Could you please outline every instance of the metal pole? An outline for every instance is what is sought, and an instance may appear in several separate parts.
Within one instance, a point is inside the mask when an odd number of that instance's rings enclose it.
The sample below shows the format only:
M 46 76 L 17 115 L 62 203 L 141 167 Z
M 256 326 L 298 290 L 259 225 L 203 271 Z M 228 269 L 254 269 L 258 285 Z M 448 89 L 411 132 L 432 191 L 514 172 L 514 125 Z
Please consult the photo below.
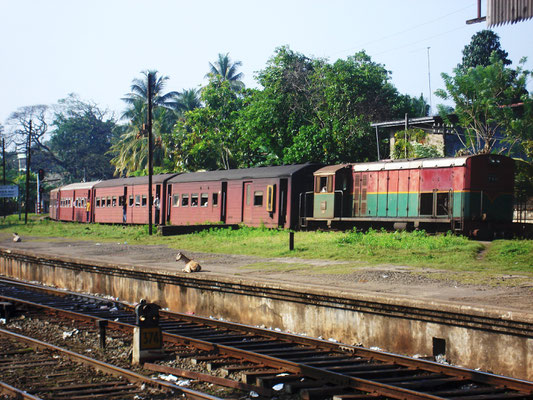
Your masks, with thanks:
M 378 128 L 376 125 L 375 129 L 376 127 L 376 139 L 377 149 L 377 153 L 378 161 L 380 161 L 380 156 L 379 139 L 378 132 Z
M 147 77 L 148 81 L 148 109 L 147 113 L 148 143 L 148 207 L 149 231 L 149 235 L 152 235 L 152 209 L 153 205 L 152 192 L 153 159 L 152 132 L 152 80 L 156 78 L 151 74 L 153 73 L 148 73 Z
M 2 151 L 3 179 L 3 185 L 6 186 L 6 166 L 5 147 L 5 138 L 2 138 Z M 6 200 L 4 197 L 2 200 L 2 207 L 4 219 L 7 213 L 6 208 Z
M 25 209 L 25 224 L 27 224 L 28 216 L 29 191 L 30 177 L 31 154 L 31 146 L 32 126 L 32 122 L 30 119 L 29 124 L 29 130 L 27 146 L 26 169 L 26 186 Z
M 430 117 L 432 114 L 432 95 L 431 88 L 430 69 L 430 47 L 427 47 L 428 65 L 428 77 L 429 95 L 429 100 L 430 106 L 428 114 L 429 114 Z
M 407 158 L 407 139 L 408 121 L 408 115 L 409 114 L 405 113 L 405 121 L 404 138 L 404 158 L 408 159 Z
M 41 203 L 40 194 L 40 181 L 39 174 L 37 174 L 37 201 L 36 210 L 37 214 L 40 214 L 40 207 Z

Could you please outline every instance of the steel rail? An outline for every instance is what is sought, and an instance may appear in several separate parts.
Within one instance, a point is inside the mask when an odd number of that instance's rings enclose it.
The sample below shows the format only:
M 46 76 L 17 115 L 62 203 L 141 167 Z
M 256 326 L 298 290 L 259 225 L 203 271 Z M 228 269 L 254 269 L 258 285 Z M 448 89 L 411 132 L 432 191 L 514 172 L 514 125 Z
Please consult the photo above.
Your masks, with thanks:
M 271 337 L 282 338 L 286 341 L 287 337 L 298 343 L 316 346 L 340 352 L 348 352 L 368 358 L 389 362 L 415 369 L 441 373 L 464 379 L 468 379 L 478 383 L 484 383 L 533 394 L 533 384 L 529 382 L 440 364 L 422 360 L 411 359 L 407 357 L 358 348 L 290 334 L 284 334 L 259 328 L 250 327 L 240 324 L 234 324 L 206 318 L 166 312 L 162 314 L 172 317 L 184 319 L 233 329 L 238 328 Z M 322 380 L 326 379 L 331 382 L 339 385 L 348 386 L 359 390 L 400 399 L 441 399 L 441 397 L 415 391 L 360 378 L 353 377 L 330 371 L 261 354 L 185 336 L 163 332 L 164 340 L 183 345 L 191 345 L 199 349 L 239 359 L 244 359 L 289 372 L 303 374 L 312 378 Z M 43 308 L 53 313 L 59 313 L 87 321 L 94 321 L 102 318 L 67 310 L 2 296 L 9 301 L 24 303 L 30 306 Z M 122 330 L 131 331 L 135 325 L 109 320 L 110 325 Z
M 91 367 L 114 376 L 120 376 L 131 382 L 138 383 L 143 383 L 165 390 L 172 390 L 186 395 L 188 399 L 197 400 L 221 400 L 220 398 L 200 392 L 175 385 L 171 383 L 153 379 L 126 369 L 121 368 L 83 355 L 42 341 L 2 329 L 0 329 L 0 335 L 17 341 L 26 343 L 32 346 L 42 349 L 50 350 L 61 354 L 72 360 Z
M 30 394 L 22 390 L 16 388 L 4 382 L 0 382 L 0 394 L 5 394 L 15 399 L 36 400 L 42 400 L 41 398 Z

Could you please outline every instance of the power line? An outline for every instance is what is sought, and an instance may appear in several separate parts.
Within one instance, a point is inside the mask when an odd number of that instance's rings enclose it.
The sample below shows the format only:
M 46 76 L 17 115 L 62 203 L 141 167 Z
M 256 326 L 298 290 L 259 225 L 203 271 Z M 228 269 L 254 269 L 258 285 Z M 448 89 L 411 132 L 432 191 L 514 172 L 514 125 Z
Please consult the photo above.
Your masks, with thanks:
M 431 24 L 455 14 L 459 13 L 465 10 L 473 7 L 473 4 L 468 6 L 460 9 L 440 17 L 411 27 L 382 37 L 365 43 L 361 45 L 354 47 L 345 50 L 332 53 L 332 55 L 349 52 L 357 49 L 362 48 L 370 44 L 372 44 L 388 39 L 395 37 L 399 35 L 419 28 L 426 25 Z

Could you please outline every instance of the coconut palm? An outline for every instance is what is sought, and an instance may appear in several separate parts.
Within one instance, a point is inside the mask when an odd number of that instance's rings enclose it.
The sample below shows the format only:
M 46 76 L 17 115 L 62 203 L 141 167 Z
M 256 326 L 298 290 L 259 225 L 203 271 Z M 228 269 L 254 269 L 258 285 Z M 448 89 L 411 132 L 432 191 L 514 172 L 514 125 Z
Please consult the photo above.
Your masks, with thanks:
M 229 58 L 229 53 L 224 54 L 220 53 L 218 55 L 218 60 L 213 63 L 209 63 L 210 71 L 206 75 L 207 78 L 219 77 L 222 81 L 228 81 L 234 90 L 239 90 L 244 88 L 244 83 L 240 80 L 244 77 L 243 73 L 237 73 L 237 69 L 243 64 L 240 61 L 232 62 L 230 56 Z
M 199 89 L 191 89 L 185 90 L 181 92 L 174 98 L 173 107 L 177 112 L 181 115 L 186 112 L 201 107 L 201 101 L 199 95 Z
M 146 168 L 148 160 L 148 141 L 147 134 L 143 127 L 146 121 L 147 111 L 148 88 L 151 87 L 153 110 L 152 108 L 153 120 L 154 154 L 154 167 L 163 166 L 167 152 L 164 139 L 171 131 L 176 119 L 175 115 L 171 110 L 174 106 L 174 99 L 180 94 L 175 91 L 164 93 L 165 85 L 169 78 L 165 76 L 158 76 L 157 71 L 143 71 L 144 79 L 133 79 L 130 92 L 122 99 L 129 105 L 121 118 L 128 119 L 129 123 L 124 132 L 116 143 L 111 148 L 109 152 L 115 156 L 111 161 L 115 168 L 115 174 L 130 174 L 136 171 Z
M 154 107 L 163 107 L 172 108 L 172 99 L 180 93 L 173 91 L 165 93 L 163 91 L 169 78 L 168 76 L 157 76 L 158 72 L 156 70 L 142 71 L 142 74 L 146 77 L 143 79 L 136 78 L 132 81 L 131 92 L 125 95 L 125 97 L 121 99 L 130 105 L 134 105 L 138 100 L 145 104 L 147 103 L 148 95 L 148 87 L 151 87 L 152 91 L 152 103 Z M 128 110 L 122 115 L 127 117 Z

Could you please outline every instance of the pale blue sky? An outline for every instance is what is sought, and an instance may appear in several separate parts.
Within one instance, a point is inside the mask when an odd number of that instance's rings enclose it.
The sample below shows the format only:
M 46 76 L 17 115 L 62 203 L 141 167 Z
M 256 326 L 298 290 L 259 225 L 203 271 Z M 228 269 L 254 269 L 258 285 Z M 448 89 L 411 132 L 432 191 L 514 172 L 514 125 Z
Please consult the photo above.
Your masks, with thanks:
M 401 93 L 429 96 L 427 47 L 430 47 L 432 93 L 442 86 L 441 72 L 450 73 L 461 59 L 461 51 L 476 31 L 487 28 L 484 23 L 467 26 L 464 21 L 476 17 L 476 0 L 417 0 L 405 1 L 319 0 L 221 1 L 119 0 L 0 0 L 0 122 L 4 123 L 9 114 L 21 106 L 37 104 L 52 104 L 74 92 L 85 100 L 91 100 L 119 115 L 125 109 L 121 97 L 128 92 L 133 78 L 140 77 L 141 70 L 154 69 L 170 77 L 167 90 L 182 90 L 205 84 L 204 76 L 208 70 L 208 62 L 216 59 L 218 53 L 229 52 L 232 59 L 241 61 L 246 86 L 255 86 L 254 73 L 264 67 L 276 48 L 283 45 L 309 56 L 326 57 L 332 62 L 363 49 L 377 62 L 384 64 L 392 73 L 392 81 Z M 527 67 L 533 70 L 533 20 L 493 29 L 500 36 L 502 45 L 515 65 L 523 55 L 529 58 Z M 433 106 L 441 101 L 432 94 Z

